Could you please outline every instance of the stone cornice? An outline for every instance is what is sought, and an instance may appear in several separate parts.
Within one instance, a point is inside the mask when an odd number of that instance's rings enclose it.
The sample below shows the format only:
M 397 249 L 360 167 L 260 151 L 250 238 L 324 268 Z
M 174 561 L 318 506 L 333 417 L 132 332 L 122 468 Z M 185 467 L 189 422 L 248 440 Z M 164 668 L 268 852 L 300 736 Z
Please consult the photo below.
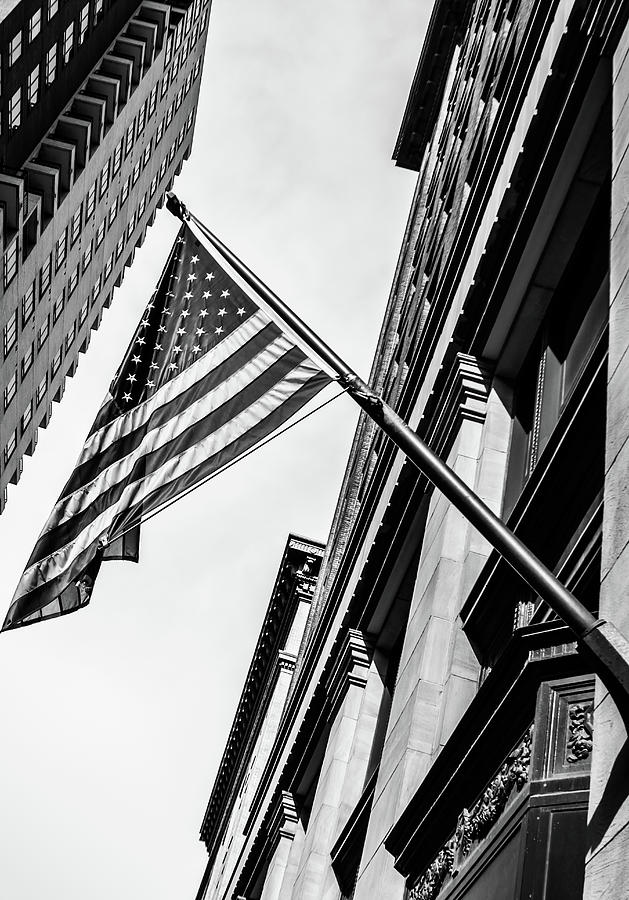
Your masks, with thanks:
M 325 694 L 328 699 L 329 710 L 328 714 L 331 718 L 351 684 L 362 687 L 366 685 L 371 658 L 371 654 L 362 632 L 355 629 L 348 629 L 341 644 L 333 665 L 325 682 Z
M 216 852 L 225 823 L 223 813 L 229 804 L 246 762 L 249 744 L 254 740 L 264 715 L 268 698 L 268 687 L 278 669 L 294 669 L 295 657 L 283 651 L 283 646 L 289 631 L 298 603 L 302 600 L 311 598 L 324 549 L 323 545 L 290 535 L 285 548 L 267 611 L 211 794 L 201 828 L 201 839 L 206 843 L 210 856 Z
M 434 6 L 420 58 L 413 81 L 393 155 L 398 166 L 419 170 L 423 149 L 428 140 L 440 105 L 456 40 L 464 27 L 468 17 L 469 0 L 437 0 Z
M 454 357 L 440 398 L 439 411 L 429 431 L 427 438 L 432 448 L 441 456 L 445 455 L 463 419 L 483 422 L 486 414 L 486 405 L 490 388 L 492 372 L 488 364 L 471 355 L 458 352 Z

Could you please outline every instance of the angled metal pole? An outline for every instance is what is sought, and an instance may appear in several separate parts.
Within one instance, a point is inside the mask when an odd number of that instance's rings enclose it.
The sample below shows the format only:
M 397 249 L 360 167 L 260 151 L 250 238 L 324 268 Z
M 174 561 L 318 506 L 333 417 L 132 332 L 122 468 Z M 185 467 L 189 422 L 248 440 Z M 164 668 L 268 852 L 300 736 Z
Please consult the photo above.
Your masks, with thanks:
M 182 220 L 191 219 L 249 287 L 259 295 L 273 312 L 336 374 L 339 383 L 417 467 L 476 528 L 540 597 L 565 623 L 574 633 L 580 646 L 590 654 L 597 672 L 616 695 L 619 687 L 624 700 L 629 700 L 629 641 L 612 623 L 597 618 L 588 610 L 459 477 L 439 458 L 395 411 L 377 394 L 315 333 L 236 256 L 173 195 L 169 193 L 166 206 L 173 214 Z

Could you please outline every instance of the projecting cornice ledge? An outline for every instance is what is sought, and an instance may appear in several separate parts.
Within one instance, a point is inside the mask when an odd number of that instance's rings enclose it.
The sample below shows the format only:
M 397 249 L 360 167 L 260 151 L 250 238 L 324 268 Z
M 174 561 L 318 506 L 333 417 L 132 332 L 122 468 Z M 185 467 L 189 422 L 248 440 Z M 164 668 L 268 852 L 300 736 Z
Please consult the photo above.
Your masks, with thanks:
M 474 356 L 457 352 L 452 362 L 441 395 L 440 411 L 431 424 L 426 435 L 429 444 L 442 458 L 446 455 L 454 439 L 463 420 L 484 421 L 486 414 L 486 406 L 491 386 L 492 369 L 489 364 Z
M 351 684 L 364 688 L 366 684 L 371 661 L 372 651 L 361 631 L 354 629 L 349 629 L 341 638 L 338 651 L 335 655 L 334 663 L 325 684 L 325 693 L 328 699 L 329 714 L 331 718 Z

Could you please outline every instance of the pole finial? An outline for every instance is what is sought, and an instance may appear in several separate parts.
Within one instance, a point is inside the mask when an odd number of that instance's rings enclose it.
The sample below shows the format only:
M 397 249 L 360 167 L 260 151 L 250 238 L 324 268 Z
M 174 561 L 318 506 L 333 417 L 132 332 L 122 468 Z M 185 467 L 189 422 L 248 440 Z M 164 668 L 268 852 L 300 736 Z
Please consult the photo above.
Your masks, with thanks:
M 168 192 L 166 195 L 166 207 L 172 214 L 183 222 L 189 218 L 189 213 L 186 207 L 173 192 Z

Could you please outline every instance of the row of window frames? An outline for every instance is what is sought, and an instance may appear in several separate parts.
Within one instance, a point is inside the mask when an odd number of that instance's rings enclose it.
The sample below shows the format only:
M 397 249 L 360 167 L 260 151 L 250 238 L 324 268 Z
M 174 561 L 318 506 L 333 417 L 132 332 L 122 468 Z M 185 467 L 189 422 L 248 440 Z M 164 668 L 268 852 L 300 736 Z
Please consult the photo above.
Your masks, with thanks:
M 179 68 L 194 45 L 199 34 L 203 32 L 204 24 L 197 23 L 182 53 L 178 55 L 170 71 L 163 80 L 161 97 L 167 93 L 169 83 L 176 75 Z M 22 111 L 22 88 L 18 87 L 9 100 L 9 128 L 15 130 L 21 125 Z M 39 97 L 40 79 L 40 66 L 38 65 L 28 74 L 26 87 L 27 103 L 30 108 L 37 103 Z M 56 78 L 57 66 L 58 44 L 56 41 L 45 54 L 45 85 L 51 85 Z M 74 24 L 72 21 L 65 30 L 62 42 L 62 56 L 63 64 L 67 64 L 72 57 L 74 46 Z M 151 105 L 146 115 L 146 101 L 139 113 L 139 134 L 144 126 L 146 118 L 150 118 L 155 109 L 157 98 L 157 86 L 151 93 Z M 87 32 L 89 17 L 89 3 L 82 8 L 79 23 L 79 46 L 83 41 Z M 103 0 L 96 0 L 95 15 L 95 25 L 102 13 Z M 195 72 L 190 81 L 197 76 L 200 65 L 200 58 L 195 65 Z M 185 90 L 186 94 L 190 85 L 187 80 Z M 21 51 L 21 32 L 19 32 L 20 47 L 19 56 Z
M 11 67 L 20 58 L 23 47 L 23 37 L 22 28 L 9 40 L 8 59 L 8 66 Z M 27 39 L 30 44 L 41 32 L 42 14 L 42 8 L 37 8 L 28 20 Z M 89 1 L 81 9 L 78 19 L 78 41 L 79 45 L 84 41 L 89 25 Z M 64 48 L 68 45 L 72 46 L 74 37 L 74 21 L 65 29 L 63 38 Z M 103 14 L 103 0 L 95 0 L 93 18 L 93 24 L 97 25 Z M 59 0 L 48 0 L 47 7 L 47 21 L 51 21 L 59 7 Z
M 80 235 L 83 222 L 87 223 L 95 211 L 97 185 L 100 180 L 100 190 L 99 194 L 101 198 L 109 187 L 110 177 L 115 177 L 120 168 L 122 155 L 122 139 L 115 149 L 112 159 L 107 161 L 99 177 L 88 190 L 84 203 L 79 206 L 73 215 L 70 224 L 70 247 L 74 246 Z M 3 272 L 4 289 L 8 287 L 17 273 L 18 255 L 18 243 L 17 238 L 5 252 Z M 55 244 L 55 272 L 59 271 L 67 256 L 68 242 L 68 233 L 66 229 Z M 116 199 L 110 208 L 108 216 L 110 227 L 115 217 L 116 212 L 126 201 L 130 189 L 128 177 L 123 184 L 120 197 Z M 150 157 L 152 141 L 145 148 L 142 158 L 135 164 L 131 177 L 131 186 L 135 185 L 140 176 L 141 168 L 146 166 Z M 45 292 L 51 281 L 51 267 L 49 258 L 40 271 L 40 294 Z M 155 146 L 160 142 L 165 129 L 170 123 L 177 105 L 175 100 L 167 110 L 166 118 L 159 126 L 156 137 Z M 178 137 L 178 145 L 181 145 L 185 131 L 191 126 L 193 115 L 192 109 Z M 96 248 L 100 245 L 104 236 L 105 221 L 103 221 L 96 233 Z M 133 122 L 125 137 L 125 145 L 133 145 Z M 157 182 L 157 175 L 151 183 L 151 196 L 153 195 Z M 174 155 L 174 143 L 169 154 Z M 85 217 L 83 221 L 83 207 Z
M 117 260 L 122 253 L 126 241 L 130 240 L 137 223 L 145 211 L 147 198 L 146 193 L 142 198 L 136 212 L 132 214 L 124 234 L 120 238 L 105 265 L 105 279 L 109 276 L 113 266 L 114 255 Z M 16 310 L 4 329 L 3 338 L 4 359 L 6 359 L 17 342 L 18 320 L 18 310 Z M 33 316 L 35 305 L 35 283 L 34 281 L 22 300 L 22 329 L 26 326 Z M 54 325 L 60 316 L 65 305 L 66 287 L 54 301 L 52 308 L 52 319 Z M 67 286 L 67 297 L 72 296 L 78 285 L 80 276 L 80 268 L 78 262 L 69 279 Z M 49 331 L 49 322 L 48 317 L 39 330 L 37 337 L 37 347 L 39 351 L 47 339 Z M 85 273 L 92 260 L 92 244 L 91 240 L 82 257 L 82 272 Z M 101 244 L 104 234 L 104 221 L 96 234 L 96 248 Z M 101 290 L 100 278 L 91 290 L 93 300 Z M 157 191 L 157 176 L 151 184 L 151 197 Z M 27 364 L 22 361 L 22 371 L 25 375 L 31 365 L 26 356 Z
M 40 406 L 46 394 L 48 386 L 48 373 L 46 372 L 37 386 L 34 401 L 31 399 L 28 403 L 20 418 L 20 432 L 23 436 L 33 419 L 33 409 Z M 72 326 L 66 334 L 64 343 L 65 353 L 69 350 L 75 339 L 79 329 L 87 319 L 88 311 L 88 301 L 86 300 L 80 310 L 78 322 L 74 322 Z M 12 401 L 17 391 L 17 371 L 15 371 L 4 391 L 4 409 L 6 410 Z M 5 447 L 3 452 L 4 464 L 6 466 L 16 449 L 19 431 L 15 429 Z M 51 380 L 60 369 L 63 356 L 63 348 L 60 346 L 51 363 Z M 34 348 L 31 344 L 26 370 L 24 366 L 26 358 L 22 361 L 22 379 L 30 369 L 34 356 Z
M 201 0 L 195 0 L 192 9 L 191 15 L 186 14 L 185 19 L 181 21 L 174 33 L 169 34 L 167 41 L 165 60 L 165 66 L 168 66 L 174 52 L 176 53 L 182 43 L 184 35 L 189 33 L 193 23 L 198 17 L 201 10 Z M 209 5 L 206 5 L 203 10 L 203 15 L 200 22 L 197 22 L 193 31 L 195 37 L 192 41 L 188 40 L 186 44 L 188 47 L 194 44 L 197 34 L 203 31 L 207 23 L 209 12 Z
M 22 86 L 18 88 L 9 99 L 9 128 L 15 130 L 20 126 L 22 115 Z M 40 68 L 39 64 L 28 74 L 26 87 L 27 103 L 29 107 L 33 107 L 39 99 L 40 79 Z M 51 85 L 56 78 L 57 68 L 58 42 L 54 42 L 47 52 L 44 61 L 46 85 Z M 72 21 L 65 30 L 62 41 L 62 61 L 64 65 L 68 63 L 74 52 L 74 25 Z M 79 25 L 78 45 L 83 42 L 87 33 L 89 4 L 82 9 Z M 101 17 L 103 0 L 97 0 L 97 12 L 95 16 Z M 21 31 L 17 34 L 21 38 Z
M 136 162 L 131 175 L 125 179 L 121 189 L 120 198 L 116 197 L 110 207 L 107 218 L 110 228 L 118 211 L 126 201 L 130 188 L 136 184 L 143 168 L 148 165 L 153 147 L 152 140 L 145 147 L 141 159 Z M 109 186 L 110 176 L 115 177 L 121 166 L 123 140 L 121 139 L 114 151 L 112 159 L 107 161 L 99 177 L 99 199 L 103 198 Z M 80 236 L 83 220 L 83 207 L 81 204 L 72 216 L 69 227 L 71 248 Z M 66 229 L 57 241 L 55 248 L 55 271 L 59 270 L 65 261 L 67 255 L 68 237 Z M 174 113 L 181 104 L 181 99 L 173 101 L 167 112 L 165 120 L 160 123 L 155 140 L 155 148 L 159 144 L 165 130 L 172 120 Z M 85 200 L 85 222 L 89 221 L 95 209 L 97 181 L 90 188 Z M 192 123 L 193 111 L 191 110 L 179 134 L 177 142 L 172 144 L 170 152 L 171 162 L 177 147 L 181 145 L 185 133 Z M 96 246 L 99 246 L 104 236 L 105 219 L 96 232 Z M 154 192 L 153 185 L 157 183 L 157 175 L 152 182 L 151 197 Z

